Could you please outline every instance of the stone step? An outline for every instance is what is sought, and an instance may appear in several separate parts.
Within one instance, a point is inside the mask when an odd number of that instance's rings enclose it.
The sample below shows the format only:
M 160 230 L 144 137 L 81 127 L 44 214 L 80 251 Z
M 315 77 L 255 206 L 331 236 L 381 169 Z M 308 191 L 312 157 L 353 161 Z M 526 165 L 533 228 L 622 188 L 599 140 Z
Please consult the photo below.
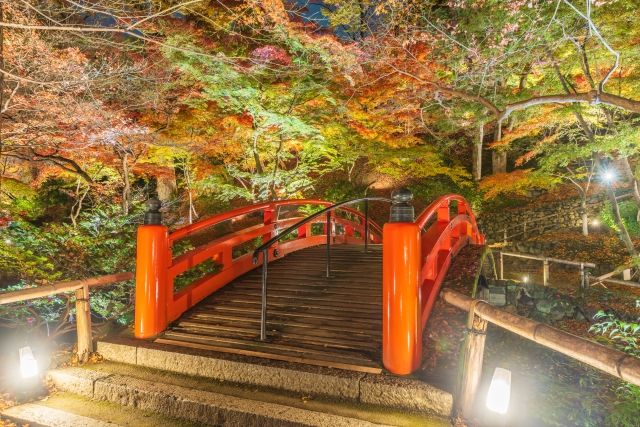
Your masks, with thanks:
M 11 407 L 2 411 L 2 415 L 20 424 L 25 423 L 29 425 L 36 424 L 40 426 L 53 427 L 119 427 L 119 425 L 71 413 L 63 410 L 52 408 L 34 403 L 29 403 Z
M 4 409 L 0 414 L 3 419 L 8 419 L 17 425 L 33 427 L 41 426 L 46 427 L 150 427 L 161 426 L 184 427 L 198 427 L 204 424 L 190 422 L 122 406 L 108 402 L 96 402 L 75 394 L 60 392 L 56 392 L 43 400 L 24 404 Z
M 418 380 L 408 377 L 399 377 L 385 373 L 379 374 L 336 369 L 319 366 L 233 354 L 124 338 L 119 338 L 108 341 L 98 341 L 97 350 L 106 360 L 135 366 L 231 383 L 247 387 L 262 387 L 278 391 L 325 398 L 357 404 L 374 405 L 392 410 L 409 411 L 441 417 L 450 417 L 453 399 L 451 394 Z
M 335 402 L 315 400 L 308 395 L 279 394 L 271 391 L 215 382 L 208 379 L 198 378 L 128 365 L 106 362 L 78 368 L 68 368 L 50 371 L 49 376 L 56 388 L 71 393 L 78 394 L 97 402 L 107 402 L 168 417 L 209 425 L 226 426 L 354 426 L 405 425 L 443 426 L 448 424 L 440 418 L 408 414 L 364 406 L 351 406 Z

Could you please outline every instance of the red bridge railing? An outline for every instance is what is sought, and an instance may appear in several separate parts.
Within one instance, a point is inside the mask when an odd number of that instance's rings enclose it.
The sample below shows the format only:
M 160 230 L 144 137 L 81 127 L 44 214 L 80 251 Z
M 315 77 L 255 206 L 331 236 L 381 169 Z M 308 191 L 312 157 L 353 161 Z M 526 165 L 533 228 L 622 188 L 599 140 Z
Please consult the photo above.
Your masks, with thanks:
M 235 256 L 233 251 L 259 238 L 266 242 L 281 229 L 296 223 L 301 217 L 278 219 L 281 208 L 288 206 L 332 206 L 330 202 L 319 200 L 302 200 L 298 199 L 256 204 L 216 215 L 169 233 L 168 228 L 160 223 L 159 202 L 150 202 L 150 209 L 145 218 L 145 224 L 138 229 L 137 245 L 136 276 L 135 333 L 136 338 L 148 338 L 156 336 L 165 330 L 168 324 L 178 318 L 187 310 L 237 277 L 261 265 L 263 260 L 254 265 L 251 251 Z M 268 261 L 272 261 L 277 250 L 278 257 L 304 248 L 324 244 L 327 224 L 323 217 L 300 228 L 293 239 L 275 244 L 268 249 Z M 342 216 L 334 215 L 331 225 L 334 243 L 363 243 L 365 234 L 364 214 L 349 208 L 341 208 Z M 261 215 L 260 222 L 217 237 L 177 257 L 173 256 L 174 245 L 182 239 L 193 237 L 225 222 L 240 223 L 250 215 Z M 209 260 L 218 265 L 218 270 L 199 279 L 174 293 L 174 282 L 178 276 Z M 369 242 L 381 243 L 381 227 L 368 220 Z M 322 233 L 314 234 L 313 224 L 322 224 Z
M 420 367 L 422 352 L 422 334 L 453 256 L 466 244 L 484 244 L 484 237 L 479 231 L 469 203 L 459 195 L 449 195 L 438 198 L 414 220 L 414 211 L 410 203 L 412 196 L 408 190 L 394 191 L 391 219 L 382 230 L 359 211 L 328 202 L 320 200 L 290 200 L 252 205 L 214 216 L 170 233 L 166 227 L 160 224 L 159 202 L 151 203 L 143 225 L 138 229 L 136 280 L 135 332 L 136 338 L 151 338 L 161 333 L 187 310 L 240 275 L 293 251 L 330 242 L 335 243 L 362 243 L 366 234 L 368 242 L 383 243 L 383 365 L 394 374 L 407 375 Z M 229 221 L 241 224 L 246 217 L 258 213 L 260 222 L 214 238 L 177 257 L 172 256 L 174 245 L 183 239 L 195 236 L 214 226 Z M 343 215 L 312 215 L 302 222 L 300 217 L 279 219 L 282 207 L 312 205 L 339 210 Z M 173 284 L 180 275 L 208 261 L 213 261 L 220 268 L 189 284 L 175 293 Z M 266 243 L 259 257 L 253 257 L 252 247 L 236 256 L 234 251 L 259 238 Z M 289 240 L 274 238 L 278 230 L 304 223 Z M 321 233 L 314 233 L 314 224 L 322 224 Z M 263 319 L 265 310 L 263 297 Z
M 422 334 L 452 259 L 466 243 L 484 244 L 484 236 L 479 232 L 474 215 L 469 204 L 462 196 L 448 195 L 438 198 L 413 221 L 413 209 L 410 205 L 411 193 L 399 191 L 395 194 L 390 223 L 384 224 L 383 235 L 383 363 L 388 370 L 399 375 L 409 374 L 420 367 L 422 356 Z

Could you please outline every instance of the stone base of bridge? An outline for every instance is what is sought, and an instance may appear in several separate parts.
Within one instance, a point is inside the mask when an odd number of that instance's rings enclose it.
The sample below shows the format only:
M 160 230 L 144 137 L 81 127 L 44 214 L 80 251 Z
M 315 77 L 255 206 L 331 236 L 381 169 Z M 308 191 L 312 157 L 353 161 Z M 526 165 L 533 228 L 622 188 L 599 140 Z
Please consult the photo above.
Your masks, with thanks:
M 449 425 L 448 419 L 452 405 L 452 398 L 450 394 L 415 379 L 298 364 L 168 346 L 139 340 L 120 339 L 116 341 L 98 342 L 98 350 L 107 360 L 103 363 L 51 371 L 50 376 L 57 389 L 91 399 L 148 411 L 167 417 L 211 425 L 274 426 L 303 425 L 318 426 L 413 425 L 438 426 Z
M 419 380 L 408 377 L 399 377 L 384 373 L 376 374 L 280 361 L 254 357 L 195 349 L 124 338 L 119 338 L 108 341 L 98 341 L 97 351 L 108 361 L 180 374 L 255 387 L 262 387 L 310 396 L 320 396 L 332 399 L 349 401 L 365 404 L 431 414 L 439 416 L 450 416 L 452 405 L 452 395 Z

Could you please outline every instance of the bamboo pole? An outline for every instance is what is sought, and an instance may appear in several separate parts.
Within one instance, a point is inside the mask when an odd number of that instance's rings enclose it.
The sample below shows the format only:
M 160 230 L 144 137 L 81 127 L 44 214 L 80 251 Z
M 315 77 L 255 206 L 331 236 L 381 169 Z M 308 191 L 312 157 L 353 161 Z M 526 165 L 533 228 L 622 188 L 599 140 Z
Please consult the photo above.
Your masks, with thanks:
M 485 340 L 488 322 L 475 314 L 475 307 L 480 301 L 475 299 L 469 312 L 467 324 L 467 332 L 464 343 L 464 348 L 461 379 L 459 386 L 458 398 L 456 404 L 456 409 L 459 415 L 465 418 L 469 418 L 473 409 L 475 399 L 480 382 L 482 371 Z
M 640 359 L 614 349 L 584 339 L 552 327 L 505 311 L 492 306 L 485 302 L 479 301 L 476 306 L 475 312 L 479 317 L 507 330 L 554 350 L 630 383 L 640 386 Z M 475 300 L 471 298 L 450 290 L 444 290 L 442 294 L 444 301 L 456 307 L 466 311 L 470 310 Z
M 83 363 L 87 361 L 89 356 L 93 351 L 91 316 L 89 300 L 89 292 L 88 285 L 85 284 L 82 288 L 76 289 L 75 293 L 76 297 L 76 316 L 77 338 L 77 353 L 79 362 Z
M 587 286 L 591 286 L 605 282 L 614 284 L 627 286 L 640 288 L 640 283 L 611 278 L 607 278 L 595 277 L 593 278 L 589 277 L 586 280 Z M 593 282 L 593 285 L 590 283 Z
M 573 261 L 554 258 L 538 256 L 514 252 L 502 251 L 505 256 L 509 256 L 514 257 L 526 259 L 545 261 L 567 265 L 578 266 L 582 265 L 587 268 L 594 268 L 597 266 L 593 263 L 590 263 L 577 261 Z
M 74 291 L 83 287 L 86 285 L 88 288 L 107 285 L 123 281 L 132 280 L 135 276 L 130 272 L 125 272 L 79 280 L 59 282 L 21 290 L 12 292 L 0 293 L 0 305 L 24 301 L 37 298 L 45 297 L 60 293 Z

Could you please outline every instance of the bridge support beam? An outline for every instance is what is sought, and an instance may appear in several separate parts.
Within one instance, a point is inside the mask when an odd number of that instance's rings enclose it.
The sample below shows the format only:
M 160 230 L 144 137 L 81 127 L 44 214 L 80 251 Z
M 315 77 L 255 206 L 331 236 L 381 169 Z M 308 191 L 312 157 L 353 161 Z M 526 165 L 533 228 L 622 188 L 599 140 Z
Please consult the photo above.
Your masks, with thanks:
M 419 282 L 421 267 L 420 227 L 413 222 L 413 208 L 408 204 L 412 197 L 411 193 L 400 191 L 392 195 L 394 205 L 392 206 L 391 221 L 384 226 L 383 231 L 383 364 L 390 372 L 400 375 L 410 374 L 419 367 L 421 360 L 422 346 L 420 297 Z
M 165 330 L 167 326 L 167 296 L 173 294 L 173 290 L 168 289 L 168 270 L 171 257 L 169 252 L 168 241 L 168 228 L 161 224 L 160 207 L 160 201 L 153 199 L 148 202 L 149 208 L 145 216 L 145 224 L 138 228 L 137 237 L 136 276 L 135 323 L 135 338 L 153 338 Z

